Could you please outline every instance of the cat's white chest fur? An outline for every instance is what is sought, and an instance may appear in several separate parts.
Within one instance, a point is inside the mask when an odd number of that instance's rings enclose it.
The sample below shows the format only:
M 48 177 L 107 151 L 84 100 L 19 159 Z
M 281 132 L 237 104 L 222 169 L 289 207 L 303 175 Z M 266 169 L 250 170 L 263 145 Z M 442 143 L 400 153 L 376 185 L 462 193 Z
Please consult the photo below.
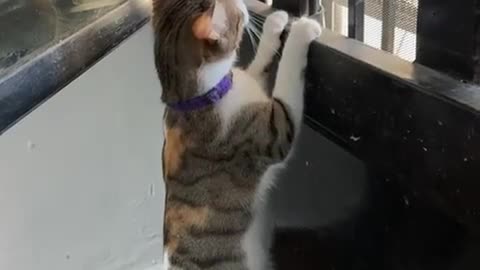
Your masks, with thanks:
M 243 70 L 237 69 L 233 69 L 233 85 L 227 96 L 221 100 L 217 106 L 218 111 L 222 121 L 223 132 L 228 130 L 230 124 L 234 119 L 236 114 L 247 105 L 257 102 L 268 102 L 268 97 L 258 82 L 249 74 Z

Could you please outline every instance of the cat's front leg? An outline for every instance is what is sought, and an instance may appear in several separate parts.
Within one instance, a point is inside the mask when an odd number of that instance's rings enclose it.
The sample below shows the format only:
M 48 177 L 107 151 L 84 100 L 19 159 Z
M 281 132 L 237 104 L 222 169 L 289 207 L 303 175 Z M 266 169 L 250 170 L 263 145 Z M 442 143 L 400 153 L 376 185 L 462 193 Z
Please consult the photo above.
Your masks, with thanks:
M 304 72 L 307 65 L 307 55 L 311 42 L 320 36 L 321 32 L 320 24 L 314 20 L 306 18 L 301 18 L 293 24 L 290 33 L 287 39 L 279 65 L 273 93 L 273 97 L 285 105 L 288 109 L 297 133 L 302 120 L 304 101 L 304 91 L 305 83 Z
M 275 55 L 279 53 L 279 50 L 281 46 L 281 42 L 280 37 L 285 28 L 288 23 L 288 14 L 283 11 L 278 11 L 273 13 L 267 17 L 263 26 L 263 31 L 261 36 L 259 45 L 254 59 L 247 69 L 247 72 L 263 85 L 266 79 L 266 71 L 267 66 L 271 64 Z

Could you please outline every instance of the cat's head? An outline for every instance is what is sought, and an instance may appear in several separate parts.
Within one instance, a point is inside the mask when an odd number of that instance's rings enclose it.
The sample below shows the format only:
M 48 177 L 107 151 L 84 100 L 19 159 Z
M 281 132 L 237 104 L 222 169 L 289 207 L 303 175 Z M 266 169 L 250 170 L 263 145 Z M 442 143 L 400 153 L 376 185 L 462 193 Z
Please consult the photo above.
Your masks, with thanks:
M 176 87 L 190 77 L 195 76 L 195 72 L 203 65 L 220 61 L 230 57 L 234 54 L 239 46 L 245 26 L 248 22 L 248 12 L 243 0 L 153 0 L 153 24 L 155 35 L 155 61 L 160 79 L 164 88 Z M 174 78 L 179 76 L 188 78 Z

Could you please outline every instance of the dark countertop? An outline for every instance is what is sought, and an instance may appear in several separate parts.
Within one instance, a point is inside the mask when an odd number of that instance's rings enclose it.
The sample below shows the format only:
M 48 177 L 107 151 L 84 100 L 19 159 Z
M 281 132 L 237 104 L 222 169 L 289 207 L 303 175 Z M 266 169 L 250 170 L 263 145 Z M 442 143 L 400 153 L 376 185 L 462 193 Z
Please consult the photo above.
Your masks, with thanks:
M 149 20 L 151 0 L 0 0 L 0 58 L 0 134 L 15 123 L 29 112 L 81 74 L 102 57 L 142 26 Z

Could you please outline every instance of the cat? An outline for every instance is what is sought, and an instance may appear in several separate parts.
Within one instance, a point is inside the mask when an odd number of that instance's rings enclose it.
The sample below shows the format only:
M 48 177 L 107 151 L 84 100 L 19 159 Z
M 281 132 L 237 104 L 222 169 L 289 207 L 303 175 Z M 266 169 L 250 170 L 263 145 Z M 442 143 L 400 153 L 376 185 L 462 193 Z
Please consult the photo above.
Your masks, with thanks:
M 234 67 L 240 42 L 249 21 L 249 14 L 243 0 L 153 0 L 154 53 L 156 68 L 162 87 L 162 100 L 166 105 L 164 120 L 165 139 L 163 150 L 163 169 L 166 191 L 164 230 L 164 269 L 175 270 L 219 269 L 226 270 L 270 270 L 274 268 L 269 254 L 273 230 L 273 218 L 267 204 L 269 188 L 274 184 L 276 172 L 283 167 L 290 156 L 302 122 L 304 86 L 304 72 L 310 43 L 321 34 L 321 27 L 316 21 L 306 18 L 301 18 L 294 22 L 284 47 L 273 92 L 270 96 L 265 88 L 266 68 L 271 62 L 281 45 L 280 37 L 289 20 L 287 13 L 279 10 L 266 18 L 256 57 L 244 71 Z M 200 17 L 209 25 L 199 31 L 195 29 Z

